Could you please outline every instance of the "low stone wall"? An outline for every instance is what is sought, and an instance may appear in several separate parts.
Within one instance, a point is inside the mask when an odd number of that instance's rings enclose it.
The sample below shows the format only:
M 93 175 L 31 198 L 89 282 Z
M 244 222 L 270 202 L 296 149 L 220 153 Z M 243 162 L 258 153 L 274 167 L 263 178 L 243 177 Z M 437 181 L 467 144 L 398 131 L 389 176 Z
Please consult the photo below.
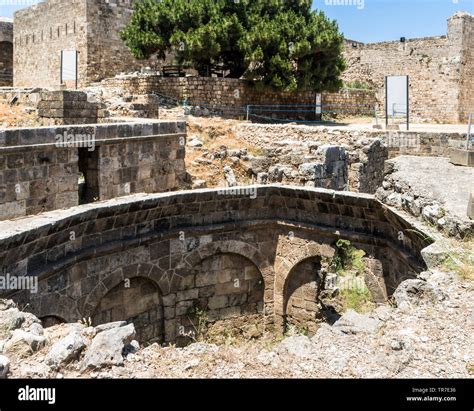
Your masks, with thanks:
M 382 138 L 377 138 L 375 133 L 366 134 L 355 131 L 342 131 L 318 127 L 270 125 L 255 125 L 243 124 L 236 127 L 235 131 L 238 138 L 244 140 L 253 146 L 261 147 L 261 155 L 249 158 L 248 169 L 256 178 L 259 183 L 263 182 L 292 184 L 352 191 L 373 194 L 382 183 L 384 174 L 384 161 L 389 158 L 387 145 Z M 339 150 L 337 156 L 334 150 Z
M 202 190 L 127 198 L 50 213 L 13 222 L 0 222 L 0 271 L 16 278 L 26 276 L 39 279 L 38 294 L 26 290 L 3 291 L 42 319 L 55 318 L 71 321 L 90 316 L 98 322 L 113 319 L 140 318 L 140 334 L 160 341 L 184 343 L 190 338 L 204 312 L 209 320 L 258 317 L 260 326 L 274 326 L 282 332 L 287 315 L 298 315 L 287 310 L 290 299 L 299 295 L 298 288 L 314 282 L 314 276 L 306 280 L 300 274 L 306 263 L 332 258 L 335 253 L 335 242 L 342 237 L 369 256 L 381 262 L 387 294 L 391 294 L 403 279 L 413 277 L 426 267 L 419 252 L 432 241 L 415 231 L 412 226 L 399 215 L 368 195 L 317 189 L 271 186 L 237 187 L 235 191 Z M 315 305 L 306 307 L 315 321 L 318 309 Z
M 45 127 L 26 129 L 8 129 L 0 131 L 0 219 L 9 219 L 51 210 L 72 207 L 84 201 L 103 200 L 139 192 L 152 193 L 178 189 L 185 177 L 185 167 L 184 163 L 186 126 L 184 122 L 151 122 L 108 124 L 84 126 Z M 82 193 L 78 182 L 82 172 L 85 179 L 82 184 Z
M 299 105 L 314 106 L 316 102 L 316 94 L 312 92 L 280 92 L 256 87 L 252 82 L 238 79 L 191 77 L 175 78 L 147 75 L 132 75 L 112 78 L 100 82 L 105 94 L 116 95 L 143 95 L 157 93 L 179 101 L 187 100 L 189 106 L 207 107 L 211 109 L 224 107 L 223 112 L 227 117 L 246 117 L 247 106 L 270 105 Z M 322 110 L 346 110 L 346 114 L 359 114 L 372 115 L 376 103 L 375 92 L 368 90 L 344 90 L 339 93 L 322 93 Z M 274 112 L 261 107 L 250 107 L 250 115 L 257 119 L 271 118 L 275 116 Z M 294 116 L 307 117 L 311 120 L 317 119 L 314 113 L 304 113 L 296 114 L 286 110 L 296 110 L 292 107 L 281 107 L 280 117 Z M 298 110 L 311 110 L 311 107 L 299 107 Z
M 99 110 L 99 104 L 88 102 L 86 93 L 75 91 L 47 91 L 40 93 L 40 100 L 38 104 L 38 116 L 42 119 L 56 125 L 91 124 L 97 123 L 99 117 L 105 117 L 104 110 Z

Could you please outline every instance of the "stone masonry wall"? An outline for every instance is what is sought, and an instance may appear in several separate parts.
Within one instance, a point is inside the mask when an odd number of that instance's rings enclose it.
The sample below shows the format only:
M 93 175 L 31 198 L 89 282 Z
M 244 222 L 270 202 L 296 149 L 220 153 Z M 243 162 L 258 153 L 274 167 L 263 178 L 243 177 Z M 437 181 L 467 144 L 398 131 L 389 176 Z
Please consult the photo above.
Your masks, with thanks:
M 397 41 L 367 44 L 347 41 L 344 54 L 349 67 L 342 76 L 347 83 L 357 81 L 371 85 L 380 91 L 381 101 L 385 101 L 384 92 L 384 79 L 386 75 L 410 75 L 410 114 L 415 121 L 456 123 L 466 121 L 466 111 L 474 111 L 472 96 L 472 72 L 473 68 L 472 49 L 474 40 L 473 31 L 473 17 L 467 14 L 457 13 L 448 20 L 448 36 L 413 39 L 403 42 Z
M 78 53 L 78 74 L 80 79 L 87 71 L 88 60 L 87 37 L 88 23 L 86 17 L 87 2 L 83 0 L 50 0 L 16 12 L 14 16 L 14 87 L 60 87 L 61 50 L 71 50 L 76 49 Z
M 260 326 L 273 326 L 282 331 L 289 301 L 297 287 L 290 286 L 292 269 L 308 259 L 334 256 L 336 241 L 343 237 L 370 256 L 381 261 L 389 296 L 402 279 L 412 277 L 425 267 L 419 251 L 432 242 L 411 230 L 412 226 L 399 215 L 367 195 L 318 189 L 274 186 L 252 187 L 257 196 L 251 197 L 245 189 L 235 193 L 213 190 L 203 190 L 120 199 L 12 222 L 0 222 L 0 271 L 15 276 L 39 276 L 39 292 L 35 294 L 25 290 L 7 292 L 18 304 L 26 304 L 39 317 L 53 317 L 71 321 L 92 316 L 96 313 L 108 321 L 123 302 L 121 320 L 130 320 L 126 316 L 140 317 L 143 331 L 150 327 L 158 333 L 153 336 L 159 339 L 164 328 L 164 342 L 184 342 L 199 323 L 189 324 L 196 307 L 202 307 L 211 316 L 210 320 L 260 316 Z M 137 277 L 154 282 L 154 295 L 149 283 L 132 283 L 125 291 L 121 285 Z M 306 308 L 314 313 L 316 306 Z
M 87 101 L 87 93 L 68 91 L 54 91 L 52 92 L 42 92 L 40 95 L 40 100 L 38 104 L 38 115 L 44 121 L 48 121 L 53 124 L 58 125 L 89 124 L 97 123 L 98 117 L 98 105 Z
M 133 12 L 133 2 L 136 0 L 87 0 L 87 20 L 89 29 L 87 33 L 88 61 L 87 74 L 79 84 L 83 85 L 122 73 L 138 70 L 143 67 L 158 68 L 164 63 L 152 57 L 148 60 L 136 60 L 120 38 L 119 33 L 129 21 Z
M 316 104 L 316 96 L 314 92 L 295 92 L 287 93 L 258 88 L 251 82 L 245 80 L 221 78 L 193 77 L 174 78 L 148 75 L 132 75 L 128 76 L 120 76 L 102 81 L 101 85 L 105 96 L 120 96 L 143 95 L 157 93 L 181 102 L 187 100 L 189 106 L 199 106 L 213 108 L 222 108 L 225 115 L 233 117 L 246 117 L 247 105 L 303 105 L 310 106 Z M 347 114 L 359 114 L 372 115 L 376 103 L 375 92 L 368 90 L 344 90 L 339 93 L 322 93 L 322 99 L 323 111 L 347 109 Z M 275 116 L 272 112 L 261 107 L 250 107 L 250 115 L 257 119 Z M 295 113 L 281 112 L 279 116 L 284 118 L 289 115 L 295 116 Z M 297 114 L 302 118 L 312 116 L 307 113 Z M 311 110 L 307 107 L 300 107 L 299 110 Z M 316 119 L 313 114 L 311 120 Z
M 58 88 L 60 84 L 60 60 L 61 50 L 78 50 L 78 86 L 82 87 L 92 81 L 97 81 L 124 71 L 131 71 L 147 66 L 159 65 L 158 61 L 137 61 L 119 38 L 118 31 L 124 27 L 132 13 L 132 0 L 48 0 L 15 13 L 14 38 L 14 84 L 18 87 L 45 87 Z
M 79 204 L 79 183 L 80 172 L 86 176 L 86 189 L 94 190 L 94 195 L 88 195 L 89 199 L 103 200 L 139 192 L 152 193 L 178 189 L 185 178 L 185 124 L 181 122 L 150 122 L 79 126 L 44 127 L 33 129 L 8 129 L 0 131 L 0 220 L 9 219 L 51 210 L 72 207 Z M 82 156 L 95 152 L 92 162 L 84 161 Z
M 13 23 L 0 19 L 0 87 L 7 87 L 13 85 Z
M 463 51 L 462 54 L 461 75 L 460 94 L 460 109 L 462 118 L 467 118 L 471 112 L 474 114 L 474 37 L 474 16 L 471 15 L 457 18 L 457 20 L 452 20 L 452 24 L 456 24 L 462 32 L 463 41 L 462 46 Z

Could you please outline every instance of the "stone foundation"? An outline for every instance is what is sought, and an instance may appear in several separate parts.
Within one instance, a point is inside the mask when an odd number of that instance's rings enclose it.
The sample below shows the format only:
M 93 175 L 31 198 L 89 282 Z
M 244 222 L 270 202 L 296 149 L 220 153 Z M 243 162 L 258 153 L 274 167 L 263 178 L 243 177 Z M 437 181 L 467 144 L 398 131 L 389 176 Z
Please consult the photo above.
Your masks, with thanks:
M 2 272 L 15 276 L 38 276 L 40 292 L 12 291 L 7 294 L 42 318 L 59 318 L 69 321 L 92 317 L 95 322 L 118 320 L 138 321 L 140 334 L 145 340 L 185 343 L 197 337 L 199 324 L 260 318 L 260 325 L 246 332 L 258 334 L 264 327 L 282 332 L 286 320 L 311 323 L 319 315 L 314 292 L 321 260 L 334 257 L 336 240 L 343 238 L 379 262 L 386 294 L 390 295 L 400 282 L 426 268 L 419 252 L 432 241 L 415 231 L 403 218 L 368 195 L 338 192 L 321 189 L 270 186 L 240 187 L 243 191 L 227 194 L 218 190 L 203 190 L 120 199 L 12 222 L 0 222 L 0 264 Z M 245 190 L 256 190 L 256 197 L 249 197 Z
M 148 123 L 130 123 L 78 126 L 43 127 L 34 129 L 7 129 L 0 132 L 0 219 L 10 219 L 56 209 L 68 208 L 79 204 L 79 179 L 82 172 L 86 180 L 82 187 L 82 194 L 87 201 L 103 200 L 140 192 L 150 193 L 177 190 L 185 179 L 185 122 L 150 122 Z

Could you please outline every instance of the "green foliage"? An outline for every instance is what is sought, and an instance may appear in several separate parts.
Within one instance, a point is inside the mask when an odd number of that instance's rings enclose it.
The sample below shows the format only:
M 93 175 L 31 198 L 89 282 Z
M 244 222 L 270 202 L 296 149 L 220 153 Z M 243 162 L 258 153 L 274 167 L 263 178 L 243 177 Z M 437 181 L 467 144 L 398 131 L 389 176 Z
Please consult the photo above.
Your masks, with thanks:
M 197 342 L 201 342 L 205 340 L 208 323 L 209 322 L 207 310 L 201 307 L 197 301 L 190 310 L 189 314 L 191 315 L 193 327 L 195 331 L 188 336 Z
M 368 311 L 369 309 L 373 307 L 373 299 L 371 294 L 368 288 L 365 285 L 362 289 L 361 287 L 345 288 L 342 290 L 340 295 L 342 304 L 345 310 L 348 309 L 352 309 L 360 313 Z
M 358 274 L 362 274 L 365 268 L 364 263 L 362 259 L 365 255 L 365 252 L 357 249 L 351 245 L 351 241 L 340 239 L 336 243 L 336 253 L 332 261 L 332 267 L 334 271 L 340 274 L 345 274 L 343 273 L 349 270 L 355 270 Z
M 355 81 L 351 82 L 344 83 L 344 86 L 349 89 L 368 90 L 372 90 L 375 88 L 369 84 L 361 82 L 362 81 L 356 80 Z
M 121 33 L 122 39 L 136 57 L 142 59 L 147 58 L 154 54 L 163 59 L 168 52 L 174 52 L 178 63 L 190 65 L 199 71 L 201 75 L 208 75 L 215 69 L 221 68 L 230 72 L 229 77 L 250 79 L 279 90 L 291 91 L 295 90 L 336 91 L 342 86 L 340 75 L 346 67 L 342 57 L 343 37 L 339 32 L 336 22 L 330 20 L 321 12 L 311 11 L 311 0 L 211 0 L 142 0 L 135 3 L 135 11 L 130 22 Z

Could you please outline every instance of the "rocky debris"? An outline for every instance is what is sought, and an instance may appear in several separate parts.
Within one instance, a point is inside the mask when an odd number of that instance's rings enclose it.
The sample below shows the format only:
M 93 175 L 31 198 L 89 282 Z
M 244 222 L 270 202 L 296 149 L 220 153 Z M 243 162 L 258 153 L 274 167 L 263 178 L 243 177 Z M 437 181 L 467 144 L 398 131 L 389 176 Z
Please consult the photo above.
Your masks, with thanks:
M 207 188 L 207 182 L 203 180 L 199 179 L 195 179 L 197 180 L 194 180 L 192 185 L 192 189 L 198 189 Z
M 86 346 L 86 340 L 83 338 L 78 330 L 73 330 L 69 335 L 55 343 L 50 350 L 45 359 L 45 363 L 53 368 L 58 368 L 63 365 L 67 364 L 73 360 L 77 359 L 82 351 Z
M 379 320 L 372 318 L 367 315 L 357 313 L 353 310 L 348 310 L 339 320 L 334 323 L 333 327 L 347 334 L 369 333 L 375 333 L 379 328 L 381 324 Z
M 467 167 L 457 167 L 450 164 L 448 158 L 405 156 L 400 156 L 385 163 L 385 176 L 381 187 L 377 189 L 376 196 L 379 200 L 390 206 L 403 210 L 450 236 L 461 238 L 469 236 L 474 230 L 474 222 L 468 218 L 467 211 L 470 189 L 474 176 L 474 169 Z M 438 177 L 442 175 L 442 180 Z
M 41 333 L 40 329 L 41 325 L 41 321 L 33 315 L 29 313 L 20 311 L 15 305 L 10 302 L 4 304 L 5 309 L 0 310 L 0 338 L 8 337 L 12 331 L 22 328 L 21 329 L 27 330 L 35 323 L 39 326 L 36 329 L 36 333 Z
M 81 367 L 83 370 L 88 369 L 96 369 L 104 367 L 122 365 L 124 360 L 123 355 L 124 348 L 132 342 L 135 337 L 135 329 L 133 323 L 125 326 L 117 327 L 101 332 L 95 336 L 87 350 Z
M 449 254 L 449 250 L 443 246 L 441 241 L 437 241 L 422 250 L 421 253 L 423 259 L 429 268 L 435 267 L 442 263 L 447 258 Z
M 51 370 L 43 361 L 38 363 L 28 364 L 21 364 L 18 373 L 20 378 L 26 379 L 30 379 L 34 378 L 38 379 L 51 378 L 52 374 Z
M 310 338 L 301 335 L 299 336 L 292 336 L 285 339 L 281 342 L 277 348 L 277 352 L 284 352 L 301 358 L 308 357 L 311 355 L 313 348 Z
M 332 326 L 323 322 L 312 336 L 294 335 L 279 339 L 263 323 L 257 339 L 242 333 L 238 339 L 226 340 L 225 327 L 219 328 L 219 345 L 202 342 L 195 343 L 183 348 L 154 344 L 143 348 L 133 339 L 134 327 L 120 322 L 90 328 L 79 324 L 62 324 L 44 329 L 47 347 L 22 358 L 15 353 L 9 354 L 9 378 L 260 378 L 472 378 L 474 355 L 471 336 L 474 332 L 474 290 L 471 282 L 453 273 L 431 269 L 420 274 L 420 278 L 407 280 L 400 285 L 394 295 L 395 305 L 380 305 L 369 313 L 362 314 L 349 310 Z M 50 352 L 73 333 L 83 337 L 87 348 L 69 361 L 49 365 Z M 0 307 L 15 308 L 0 300 Z M 0 356 L 0 364 L 6 362 Z M 29 332 L 19 327 L 18 331 Z
M 119 321 L 115 322 L 109 323 L 99 325 L 95 327 L 94 327 L 96 335 L 104 331 L 108 331 L 113 329 L 121 327 L 125 327 L 127 324 L 127 322 L 125 321 Z
M 26 357 L 30 355 L 44 347 L 46 343 L 46 338 L 21 329 L 17 329 L 13 331 L 11 336 L 5 343 L 3 348 L 3 352 L 8 353 L 14 353 L 21 357 Z
M 428 298 L 438 302 L 446 298 L 441 291 L 428 282 L 421 279 L 409 279 L 401 283 L 393 294 L 393 299 L 399 307 L 405 303 L 418 304 L 422 298 Z
M 10 361 L 6 356 L 0 355 L 0 379 L 5 379 L 7 376 L 9 372 L 10 366 Z
M 225 166 L 224 169 L 224 173 L 226 181 L 227 181 L 228 187 L 234 187 L 238 185 L 235 175 L 231 167 L 227 166 Z
M 191 136 L 188 138 L 187 145 L 187 146 L 193 148 L 201 147 L 205 144 L 199 138 L 198 136 Z

